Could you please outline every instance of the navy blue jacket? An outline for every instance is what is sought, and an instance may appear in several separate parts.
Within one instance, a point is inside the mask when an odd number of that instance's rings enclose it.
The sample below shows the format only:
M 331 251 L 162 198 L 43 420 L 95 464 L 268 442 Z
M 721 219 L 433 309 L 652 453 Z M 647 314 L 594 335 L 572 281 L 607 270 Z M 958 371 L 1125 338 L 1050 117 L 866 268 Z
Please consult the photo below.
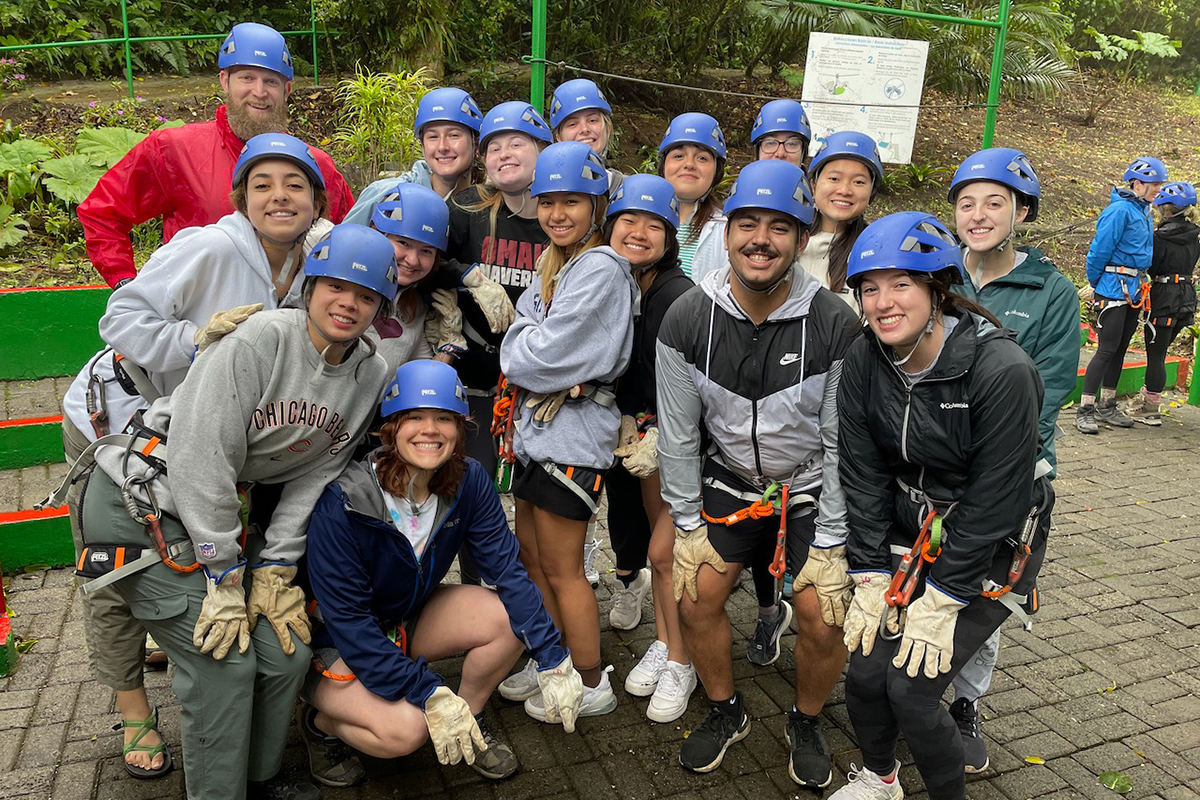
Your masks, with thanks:
M 307 568 L 322 620 L 314 632 L 314 646 L 333 644 L 365 688 L 387 700 L 405 699 L 420 707 L 443 681 L 421 657 L 414 660 L 387 638 L 386 628 L 415 617 L 450 568 L 464 540 L 484 581 L 495 586 L 509 616 L 512 630 L 541 667 L 553 667 L 567 657 L 558 632 L 543 605 L 543 598 L 518 559 L 519 545 L 508 524 L 492 480 L 477 461 L 467 458 L 468 470 L 456 497 L 439 497 L 436 527 L 419 562 L 408 539 L 391 525 L 382 495 L 369 466 L 373 453 L 365 461 L 352 463 L 323 493 L 311 517 L 307 543 Z

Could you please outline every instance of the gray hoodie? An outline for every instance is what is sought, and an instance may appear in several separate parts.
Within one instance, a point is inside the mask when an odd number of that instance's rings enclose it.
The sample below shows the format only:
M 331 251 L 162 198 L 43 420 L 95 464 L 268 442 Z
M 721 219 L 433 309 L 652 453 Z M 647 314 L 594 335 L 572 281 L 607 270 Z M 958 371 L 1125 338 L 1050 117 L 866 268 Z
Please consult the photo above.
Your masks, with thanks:
M 516 303 L 517 318 L 504 337 L 501 349 L 501 367 L 509 381 L 530 392 L 549 393 L 568 389 L 580 383 L 611 384 L 628 368 L 633 336 L 633 315 L 639 292 L 628 261 L 606 245 L 588 250 L 564 266 L 548 310 L 540 299 L 540 280 L 534 280 Z M 517 405 L 514 451 L 522 463 L 546 461 L 595 469 L 612 467 L 621 415 L 615 405 L 604 406 L 585 398 L 566 402 L 549 424 L 534 422 L 532 410 L 523 406 L 526 395 L 522 394 Z
M 247 481 L 286 485 L 267 529 L 261 560 L 295 562 L 304 552 L 308 518 L 324 486 L 340 474 L 371 421 L 387 374 L 384 359 L 361 342 L 339 366 L 325 364 L 308 336 L 305 312 L 295 308 L 258 313 L 200 355 L 177 392 L 152 404 L 143 418 L 147 427 L 167 434 L 166 457 L 169 475 L 156 478 L 152 486 L 163 511 L 179 517 L 196 547 L 196 556 L 215 577 L 239 561 L 240 504 L 235 485 Z M 107 446 L 98 451 L 97 463 L 120 485 L 129 474 L 144 474 L 149 469 L 134 456 L 124 470 L 122 448 Z

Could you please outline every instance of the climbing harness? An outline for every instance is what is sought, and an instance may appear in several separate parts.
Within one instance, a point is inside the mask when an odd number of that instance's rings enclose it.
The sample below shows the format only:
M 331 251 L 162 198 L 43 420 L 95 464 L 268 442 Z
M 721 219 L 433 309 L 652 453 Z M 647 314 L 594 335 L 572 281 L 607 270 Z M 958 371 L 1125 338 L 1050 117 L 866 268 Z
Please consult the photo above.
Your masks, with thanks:
M 708 523 L 732 526 L 746 520 L 767 518 L 779 513 L 780 519 L 773 558 L 769 567 L 770 574 L 776 578 L 777 586 L 781 587 L 786 568 L 786 542 L 788 513 L 798 507 L 807 505 L 815 508 L 817 498 L 804 492 L 792 495 L 789 482 L 772 482 L 760 496 L 736 489 L 715 478 L 709 477 L 704 479 L 704 485 L 710 486 L 732 496 L 749 501 L 749 505 L 722 517 L 713 517 L 702 509 L 700 514 Z M 802 465 L 797 474 L 806 471 L 808 465 Z
M 490 434 L 498 440 L 498 458 L 495 482 L 498 491 L 502 493 L 511 492 L 515 459 L 513 445 L 515 404 L 518 388 L 510 384 L 502 373 L 497 384 Z
M 341 673 L 333 672 L 330 665 L 314 650 L 312 665 L 315 671 L 325 677 L 338 682 L 347 683 L 356 680 L 357 676 L 353 672 Z M 386 631 L 385 635 L 404 653 L 408 652 L 407 631 L 402 625 L 397 625 Z M 309 604 L 308 615 L 320 620 L 320 616 L 316 609 L 316 600 Z
M 900 563 L 884 596 L 887 607 L 901 610 L 907 608 L 920 581 L 925 564 L 932 565 L 942 552 L 942 515 L 934 508 L 927 513 L 918 536 L 911 549 L 902 556 Z M 899 639 L 902 634 L 902 629 L 898 628 L 894 634 L 888 630 L 888 620 L 890 615 L 886 613 L 880 617 L 879 636 L 888 641 Z

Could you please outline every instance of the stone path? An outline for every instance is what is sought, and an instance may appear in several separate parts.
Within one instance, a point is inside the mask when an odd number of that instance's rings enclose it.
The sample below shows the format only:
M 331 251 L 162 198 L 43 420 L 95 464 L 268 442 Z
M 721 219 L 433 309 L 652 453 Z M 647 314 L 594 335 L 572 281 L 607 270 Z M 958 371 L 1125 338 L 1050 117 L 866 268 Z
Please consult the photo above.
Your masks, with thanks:
M 1082 437 L 1073 430 L 1073 411 L 1064 412 L 1058 504 L 1049 560 L 1041 581 L 1043 606 L 1032 634 L 1008 623 L 995 682 L 982 707 L 993 769 L 968 784 L 972 800 L 1115 798 L 1095 777 L 1105 770 L 1123 770 L 1134 784 L 1128 798 L 1200 799 L 1200 432 L 1200 409 L 1177 408 L 1161 428 L 1105 431 L 1098 437 Z M 722 768 L 706 776 L 687 774 L 676 763 L 684 730 L 699 723 L 705 710 L 698 692 L 681 724 L 655 725 L 644 718 L 644 702 L 620 693 L 621 705 L 612 715 L 582 720 L 575 736 L 532 722 L 517 706 L 494 700 L 494 719 L 523 762 L 523 771 L 503 783 L 486 782 L 465 766 L 441 768 L 427 749 L 405 760 L 371 763 L 372 781 L 349 791 L 324 790 L 330 800 L 435 797 L 508 800 L 540 798 L 678 798 L 682 800 L 820 796 L 796 788 L 787 777 L 784 720 L 792 698 L 791 635 L 784 639 L 784 655 L 772 668 L 754 668 L 741 656 L 756 613 L 749 584 L 737 591 L 730 611 L 736 628 L 734 670 L 755 721 L 748 740 L 731 748 Z M 68 570 L 7 577 L 15 631 L 37 641 L 15 675 L 0 682 L 0 796 L 61 800 L 183 798 L 180 772 L 161 781 L 128 780 L 121 766 L 119 734 L 113 732 L 112 694 L 89 680 L 84 651 L 80 603 Z M 604 655 L 615 665 L 614 681 L 618 686 L 654 636 L 649 610 L 641 627 L 629 633 L 607 630 L 608 586 L 600 588 Z M 852 762 L 859 763 L 839 683 L 825 709 L 826 734 L 836 754 L 835 789 Z M 178 712 L 164 672 L 146 676 L 152 697 L 163 710 L 163 731 L 178 753 Z M 923 798 L 919 776 L 907 760 L 901 776 L 909 798 Z M 303 769 L 304 748 L 294 736 L 286 758 L 290 768 Z M 452 661 L 438 667 L 453 676 L 460 666 Z

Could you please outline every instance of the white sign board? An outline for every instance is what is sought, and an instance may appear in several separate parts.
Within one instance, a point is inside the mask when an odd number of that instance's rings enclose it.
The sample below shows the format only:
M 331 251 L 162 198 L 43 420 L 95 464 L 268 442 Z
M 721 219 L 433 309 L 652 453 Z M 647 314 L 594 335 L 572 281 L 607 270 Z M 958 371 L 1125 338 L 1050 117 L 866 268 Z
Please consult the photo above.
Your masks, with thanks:
M 829 133 L 846 130 L 858 131 L 874 136 L 884 163 L 908 163 L 911 159 L 928 50 L 928 42 L 814 32 L 810 34 L 801 102 L 812 125 L 814 151 Z

